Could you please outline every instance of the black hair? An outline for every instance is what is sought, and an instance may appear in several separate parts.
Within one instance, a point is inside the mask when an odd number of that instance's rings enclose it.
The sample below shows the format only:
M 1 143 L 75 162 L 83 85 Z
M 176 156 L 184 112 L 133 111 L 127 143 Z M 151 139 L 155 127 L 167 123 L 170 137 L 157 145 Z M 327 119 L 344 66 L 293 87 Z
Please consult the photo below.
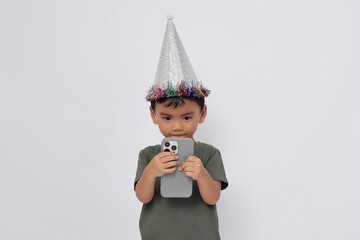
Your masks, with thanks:
M 173 97 L 169 98 L 159 98 L 161 99 L 151 101 L 151 107 L 155 113 L 155 103 L 163 103 L 167 100 L 170 99 L 170 101 L 166 107 L 174 106 L 174 108 L 176 108 L 185 104 L 184 98 L 185 99 L 187 99 L 191 101 L 195 102 L 199 105 L 200 109 L 200 111 L 201 113 L 203 109 L 205 104 L 205 100 L 204 98 L 186 97 L 185 98 L 181 97 Z

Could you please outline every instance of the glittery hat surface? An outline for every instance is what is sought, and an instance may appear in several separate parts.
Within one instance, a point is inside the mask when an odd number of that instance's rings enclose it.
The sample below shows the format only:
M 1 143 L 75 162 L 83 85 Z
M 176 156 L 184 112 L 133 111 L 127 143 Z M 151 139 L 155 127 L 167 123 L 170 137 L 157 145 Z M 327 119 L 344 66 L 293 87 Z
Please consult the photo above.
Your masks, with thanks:
M 155 79 L 153 86 L 151 86 L 146 97 L 147 102 L 167 97 L 196 97 L 200 98 L 207 97 L 211 91 L 203 87 L 201 81 L 198 80 L 193 69 L 180 39 L 175 28 L 172 17 L 168 17 L 168 20 L 159 61 Z

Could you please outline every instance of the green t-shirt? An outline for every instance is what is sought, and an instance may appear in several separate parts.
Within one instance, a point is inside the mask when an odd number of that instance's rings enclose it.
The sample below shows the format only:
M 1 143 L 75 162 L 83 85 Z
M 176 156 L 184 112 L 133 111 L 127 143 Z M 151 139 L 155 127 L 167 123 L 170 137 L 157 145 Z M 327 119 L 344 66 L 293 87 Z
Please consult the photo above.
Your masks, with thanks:
M 143 240 L 198 240 L 220 240 L 216 205 L 207 205 L 202 199 L 198 187 L 197 182 L 193 180 L 193 192 L 191 197 L 187 198 L 163 198 L 160 194 L 160 178 L 156 179 L 154 196 L 151 202 L 143 205 L 139 223 L 141 236 Z M 221 190 L 225 189 L 228 185 L 222 160 L 219 150 L 212 146 L 204 143 L 197 142 L 194 146 L 194 155 L 201 159 L 204 166 L 214 180 L 221 181 Z M 135 185 L 140 178 L 144 170 L 148 164 L 161 150 L 160 145 L 146 147 L 146 148 L 140 151 L 136 176 L 135 181 Z

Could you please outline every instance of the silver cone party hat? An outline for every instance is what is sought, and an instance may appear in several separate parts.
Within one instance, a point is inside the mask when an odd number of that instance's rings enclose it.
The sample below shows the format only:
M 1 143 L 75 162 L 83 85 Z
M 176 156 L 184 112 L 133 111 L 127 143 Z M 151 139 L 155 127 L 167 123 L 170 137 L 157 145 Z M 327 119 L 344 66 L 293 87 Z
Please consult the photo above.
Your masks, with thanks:
M 168 16 L 168 20 L 159 61 L 154 84 L 149 90 L 145 100 L 150 101 L 157 100 L 161 98 L 180 97 L 195 97 L 200 98 L 207 97 L 211 91 L 203 87 L 201 81 L 198 81 L 184 48 L 175 28 L 172 16 Z

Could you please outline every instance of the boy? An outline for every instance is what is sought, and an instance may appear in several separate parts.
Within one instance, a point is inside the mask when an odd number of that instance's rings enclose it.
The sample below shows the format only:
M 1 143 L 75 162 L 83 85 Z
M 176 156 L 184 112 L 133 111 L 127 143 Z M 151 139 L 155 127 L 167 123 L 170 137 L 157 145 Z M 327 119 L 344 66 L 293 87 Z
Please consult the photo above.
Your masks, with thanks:
M 177 156 L 170 152 L 161 152 L 160 145 L 150 146 L 140 151 L 135 182 L 135 188 L 136 196 L 143 205 L 140 220 L 140 231 L 143 240 L 159 240 L 194 239 L 198 240 L 205 239 L 220 239 L 217 215 L 216 204 L 220 197 L 220 191 L 228 186 L 220 152 L 213 146 L 200 142 L 196 142 L 193 136 L 199 123 L 204 123 L 207 113 L 207 109 L 204 98 L 210 93 L 196 78 L 171 19 L 169 18 L 155 83 L 148 93 L 147 100 L 151 101 L 150 114 L 153 121 L 159 128 L 164 137 L 178 137 L 191 138 L 194 142 L 194 155 L 187 158 L 180 167 Z M 193 192 L 190 198 L 165 198 L 160 195 L 160 177 L 175 171 L 181 171 L 193 180 Z

